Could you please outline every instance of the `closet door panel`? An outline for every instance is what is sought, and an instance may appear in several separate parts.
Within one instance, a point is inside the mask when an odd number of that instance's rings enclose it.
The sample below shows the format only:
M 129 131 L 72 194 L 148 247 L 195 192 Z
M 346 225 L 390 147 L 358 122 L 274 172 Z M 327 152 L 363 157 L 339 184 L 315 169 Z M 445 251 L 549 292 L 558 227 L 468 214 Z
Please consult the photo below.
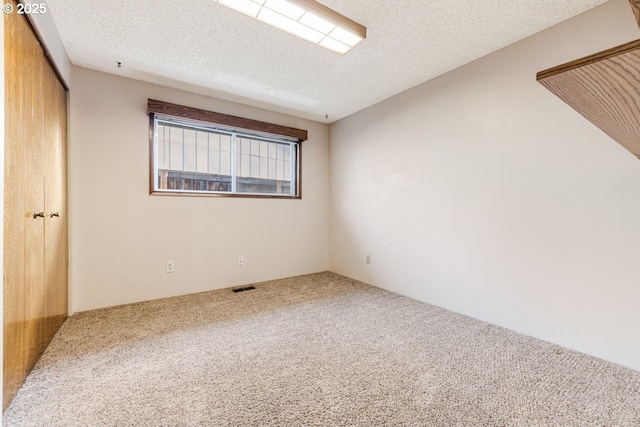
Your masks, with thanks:
M 66 317 L 68 296 L 67 283 L 67 229 L 66 160 L 66 92 L 48 61 L 25 16 L 14 13 L 4 15 L 5 113 L 4 224 L 3 332 L 4 336 L 3 357 L 3 410 L 7 407 L 55 333 Z M 15 0 L 5 0 L 15 5 Z
M 24 283 L 25 301 L 25 368 L 28 372 L 35 364 L 44 349 L 44 230 L 45 212 L 44 201 L 44 164 L 43 99 L 42 76 L 47 62 L 35 36 L 30 31 L 28 39 L 28 49 L 21 71 L 30 82 L 27 86 L 27 109 L 22 124 L 26 130 L 26 157 L 25 218 L 26 224 L 25 247 L 25 279 Z
M 10 183 L 4 187 L 4 250 L 3 331 L 4 344 L 3 353 L 3 409 L 7 406 L 24 380 L 25 375 L 24 362 L 24 271 L 26 222 L 25 213 L 25 192 L 26 180 L 25 163 L 26 129 L 21 120 L 26 114 L 27 81 L 28 77 L 22 74 L 21 60 L 27 53 L 28 48 L 25 43 L 27 29 L 14 15 L 4 15 L 5 35 L 4 51 L 5 59 L 5 183 Z
M 44 306 L 44 330 L 45 346 L 51 340 L 67 316 L 68 296 L 67 286 L 68 280 L 68 243 L 67 186 L 66 107 L 66 91 L 59 81 L 52 68 L 48 66 L 45 73 L 44 86 L 46 94 L 45 101 L 44 125 L 45 133 L 45 205 L 46 209 L 45 224 L 45 276 L 44 289 L 45 293 Z

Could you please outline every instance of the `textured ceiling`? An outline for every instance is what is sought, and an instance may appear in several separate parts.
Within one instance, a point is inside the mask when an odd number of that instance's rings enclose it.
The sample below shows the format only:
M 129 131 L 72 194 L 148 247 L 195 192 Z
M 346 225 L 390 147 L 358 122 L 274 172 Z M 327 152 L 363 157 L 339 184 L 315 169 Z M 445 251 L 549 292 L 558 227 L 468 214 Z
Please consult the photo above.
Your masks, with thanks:
M 600 4 L 606 0 L 324 0 L 320 2 L 367 27 L 367 38 L 351 52 L 342 56 L 287 34 L 209 0 L 47 0 L 50 12 L 73 64 L 84 67 L 238 102 L 328 123 L 335 121 Z

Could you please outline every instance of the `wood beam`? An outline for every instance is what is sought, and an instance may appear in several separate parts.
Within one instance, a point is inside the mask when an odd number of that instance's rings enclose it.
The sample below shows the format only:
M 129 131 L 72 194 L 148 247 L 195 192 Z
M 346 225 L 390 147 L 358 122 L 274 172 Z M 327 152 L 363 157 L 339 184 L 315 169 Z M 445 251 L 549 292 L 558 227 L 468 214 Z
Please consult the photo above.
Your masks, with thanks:
M 550 91 L 636 156 L 640 157 L 640 39 L 632 42 L 597 53 L 538 73 L 537 80 Z
M 637 23 L 640 28 L 640 0 L 629 0 L 630 5 L 635 17 Z

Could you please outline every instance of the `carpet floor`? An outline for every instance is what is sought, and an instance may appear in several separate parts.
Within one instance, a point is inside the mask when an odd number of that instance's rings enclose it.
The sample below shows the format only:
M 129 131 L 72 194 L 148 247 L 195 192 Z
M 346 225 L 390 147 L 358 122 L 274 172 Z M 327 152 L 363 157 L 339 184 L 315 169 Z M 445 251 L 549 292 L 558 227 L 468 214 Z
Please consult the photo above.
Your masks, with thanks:
M 4 426 L 479 426 L 640 426 L 640 373 L 576 352 L 327 272 L 256 284 L 256 289 L 235 294 L 228 289 L 79 313 L 67 319 L 3 416 Z

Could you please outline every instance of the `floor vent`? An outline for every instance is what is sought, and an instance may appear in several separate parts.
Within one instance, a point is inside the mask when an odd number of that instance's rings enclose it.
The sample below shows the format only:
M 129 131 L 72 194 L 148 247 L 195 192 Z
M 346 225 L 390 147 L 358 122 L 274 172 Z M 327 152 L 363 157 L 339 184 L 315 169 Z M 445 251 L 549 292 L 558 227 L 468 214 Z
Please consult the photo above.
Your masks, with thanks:
M 255 286 L 246 286 L 248 287 L 235 288 L 231 290 L 235 293 L 236 293 L 245 291 L 257 289 L 256 288 Z

